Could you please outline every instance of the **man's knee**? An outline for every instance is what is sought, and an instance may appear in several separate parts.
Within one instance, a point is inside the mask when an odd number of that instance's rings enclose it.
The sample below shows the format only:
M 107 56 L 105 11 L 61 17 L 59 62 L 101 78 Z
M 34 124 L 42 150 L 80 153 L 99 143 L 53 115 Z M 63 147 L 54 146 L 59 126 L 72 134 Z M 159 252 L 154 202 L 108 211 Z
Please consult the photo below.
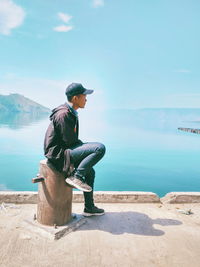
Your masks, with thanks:
M 96 148 L 96 152 L 102 155 L 103 156 L 104 155 L 106 150 L 105 145 L 104 145 L 100 143 L 98 143 Z

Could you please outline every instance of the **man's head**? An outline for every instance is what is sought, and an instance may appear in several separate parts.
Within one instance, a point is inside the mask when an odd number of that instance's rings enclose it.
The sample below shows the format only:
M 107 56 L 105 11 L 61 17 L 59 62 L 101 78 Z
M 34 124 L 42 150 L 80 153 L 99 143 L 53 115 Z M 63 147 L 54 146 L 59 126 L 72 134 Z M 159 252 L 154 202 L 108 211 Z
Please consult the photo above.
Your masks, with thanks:
M 65 93 L 67 97 L 68 101 L 72 103 L 74 108 L 76 109 L 80 108 L 84 108 L 85 105 L 87 100 L 86 97 L 87 94 L 89 94 L 93 93 L 93 90 L 87 89 L 82 86 L 82 84 L 78 83 L 72 83 L 66 88 L 66 92 Z

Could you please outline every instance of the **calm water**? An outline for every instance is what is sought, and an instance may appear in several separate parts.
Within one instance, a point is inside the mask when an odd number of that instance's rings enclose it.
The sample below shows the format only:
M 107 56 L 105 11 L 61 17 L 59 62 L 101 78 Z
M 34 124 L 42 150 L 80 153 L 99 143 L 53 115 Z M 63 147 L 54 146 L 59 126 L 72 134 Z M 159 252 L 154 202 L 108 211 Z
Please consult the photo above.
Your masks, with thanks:
M 196 122 L 200 116 L 200 110 L 194 110 L 189 112 L 185 110 L 146 110 L 135 111 L 127 110 L 120 110 L 92 113 L 84 111 L 80 111 L 80 139 L 83 141 L 98 141 L 104 143 L 107 149 L 106 155 L 101 162 L 96 165 L 96 177 L 95 190 L 134 191 L 149 191 L 154 192 L 161 196 L 171 191 L 200 191 L 200 135 L 178 131 L 177 127 L 187 127 L 200 128 L 200 123 Z M 1 113 L 0 120 L 0 190 L 25 190 L 36 191 L 38 186 L 31 183 L 31 178 L 36 176 L 38 172 L 39 161 L 44 158 L 43 153 L 43 140 L 45 131 L 49 123 L 48 116 L 43 117 L 35 116 L 21 115 L 3 116 Z

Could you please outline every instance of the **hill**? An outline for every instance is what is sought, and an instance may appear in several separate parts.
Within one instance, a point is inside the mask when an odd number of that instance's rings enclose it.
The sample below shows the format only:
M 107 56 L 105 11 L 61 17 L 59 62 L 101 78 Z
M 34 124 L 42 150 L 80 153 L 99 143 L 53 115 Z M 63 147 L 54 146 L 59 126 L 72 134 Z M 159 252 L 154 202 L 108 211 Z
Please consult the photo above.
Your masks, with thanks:
M 49 113 L 50 111 L 51 110 L 27 98 L 22 95 L 18 94 L 11 94 L 9 95 L 0 95 L 0 112 L 13 113 L 32 113 L 36 114 Z

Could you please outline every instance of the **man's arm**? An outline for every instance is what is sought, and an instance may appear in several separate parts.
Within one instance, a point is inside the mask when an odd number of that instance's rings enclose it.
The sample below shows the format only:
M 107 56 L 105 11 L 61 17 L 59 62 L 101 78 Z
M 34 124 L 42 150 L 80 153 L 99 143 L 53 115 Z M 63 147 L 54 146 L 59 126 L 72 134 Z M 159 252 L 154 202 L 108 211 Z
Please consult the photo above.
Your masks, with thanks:
M 64 146 L 65 146 L 68 148 L 78 143 L 79 143 L 77 131 L 76 133 L 76 123 L 77 125 L 76 119 L 75 119 L 68 113 L 64 113 L 66 114 L 61 114 L 57 117 L 56 122 L 57 129 L 59 130 L 60 138 Z

